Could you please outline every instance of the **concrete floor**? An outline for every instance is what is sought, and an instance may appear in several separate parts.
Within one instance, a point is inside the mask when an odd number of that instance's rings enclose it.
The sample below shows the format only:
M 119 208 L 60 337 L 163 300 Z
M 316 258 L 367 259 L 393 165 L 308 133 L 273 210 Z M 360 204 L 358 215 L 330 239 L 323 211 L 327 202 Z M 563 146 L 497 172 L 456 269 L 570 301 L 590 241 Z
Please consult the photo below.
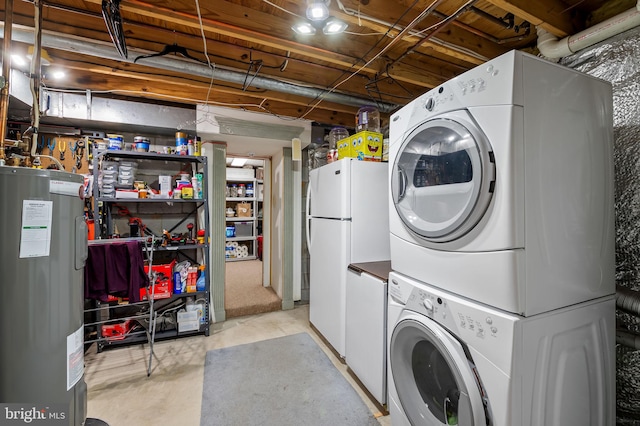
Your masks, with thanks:
M 308 317 L 308 305 L 301 305 L 294 309 L 231 319 L 222 323 L 213 324 L 210 337 L 198 336 L 155 343 L 151 377 L 147 377 L 149 354 L 148 345 L 139 345 L 114 349 L 96 353 L 94 344 L 85 356 L 85 378 L 88 388 L 88 417 L 100 419 L 112 426 L 149 425 L 199 426 L 200 420 L 205 355 L 208 350 L 258 341 L 307 331 L 325 352 L 343 375 L 352 385 L 382 425 L 391 425 L 389 416 L 383 416 L 349 374 L 346 366 L 339 361 L 310 327 Z

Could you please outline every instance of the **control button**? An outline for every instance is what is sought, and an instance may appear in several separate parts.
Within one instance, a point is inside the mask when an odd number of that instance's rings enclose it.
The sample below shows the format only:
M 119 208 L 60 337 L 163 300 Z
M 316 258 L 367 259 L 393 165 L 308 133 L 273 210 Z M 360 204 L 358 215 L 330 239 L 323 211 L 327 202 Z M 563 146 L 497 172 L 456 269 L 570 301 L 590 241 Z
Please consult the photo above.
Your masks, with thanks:
M 432 312 L 434 308 L 433 302 L 429 299 L 425 299 L 423 303 L 423 304 L 427 311 Z
M 486 323 L 490 325 L 494 322 L 493 321 L 491 317 L 487 317 L 486 319 Z
M 494 334 L 496 334 L 498 330 L 495 326 L 492 326 L 491 328 L 491 332 Z
M 494 69 L 493 65 L 489 65 L 486 70 L 488 74 L 489 73 L 491 73 L 495 70 Z
M 426 103 L 425 106 L 425 107 L 428 111 L 432 111 L 435 105 L 435 102 L 433 98 L 429 98 Z

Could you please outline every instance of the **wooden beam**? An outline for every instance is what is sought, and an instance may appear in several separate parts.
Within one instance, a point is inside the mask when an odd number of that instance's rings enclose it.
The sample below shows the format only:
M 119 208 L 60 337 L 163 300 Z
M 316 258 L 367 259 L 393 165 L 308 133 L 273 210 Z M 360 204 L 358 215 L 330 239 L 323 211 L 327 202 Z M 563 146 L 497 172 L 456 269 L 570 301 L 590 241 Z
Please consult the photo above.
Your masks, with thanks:
M 578 26 L 573 23 L 567 4 L 559 0 L 485 0 L 490 3 L 506 11 L 526 20 L 534 26 L 539 26 L 560 38 L 567 36 L 584 29 L 584 24 Z

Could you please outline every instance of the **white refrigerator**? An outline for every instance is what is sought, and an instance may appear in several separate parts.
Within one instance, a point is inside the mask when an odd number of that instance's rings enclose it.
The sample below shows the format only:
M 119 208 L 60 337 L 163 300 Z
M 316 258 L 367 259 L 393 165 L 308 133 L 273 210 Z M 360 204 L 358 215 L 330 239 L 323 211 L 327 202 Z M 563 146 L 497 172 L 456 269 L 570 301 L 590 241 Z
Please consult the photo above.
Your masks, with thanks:
M 311 171 L 307 199 L 307 242 L 310 254 L 310 322 L 341 357 L 345 356 L 346 281 L 348 264 L 355 263 L 386 260 L 390 260 L 388 202 L 388 163 L 361 161 L 350 159 L 342 159 Z

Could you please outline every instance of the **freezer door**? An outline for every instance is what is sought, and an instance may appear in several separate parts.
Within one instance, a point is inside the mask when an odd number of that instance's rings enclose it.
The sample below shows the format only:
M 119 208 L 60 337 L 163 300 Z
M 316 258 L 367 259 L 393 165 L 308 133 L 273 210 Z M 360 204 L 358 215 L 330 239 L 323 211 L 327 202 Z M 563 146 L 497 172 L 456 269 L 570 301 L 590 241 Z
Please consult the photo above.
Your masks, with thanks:
M 310 171 L 310 215 L 314 217 L 339 218 L 351 218 L 351 213 L 350 205 L 351 203 L 351 165 L 352 161 L 349 159 L 344 159 L 323 166 Z
M 350 222 L 338 220 L 313 218 L 311 220 L 310 243 L 310 322 L 343 358 L 345 354 L 345 326 L 346 304 L 346 275 L 349 262 L 348 256 L 350 249 Z

